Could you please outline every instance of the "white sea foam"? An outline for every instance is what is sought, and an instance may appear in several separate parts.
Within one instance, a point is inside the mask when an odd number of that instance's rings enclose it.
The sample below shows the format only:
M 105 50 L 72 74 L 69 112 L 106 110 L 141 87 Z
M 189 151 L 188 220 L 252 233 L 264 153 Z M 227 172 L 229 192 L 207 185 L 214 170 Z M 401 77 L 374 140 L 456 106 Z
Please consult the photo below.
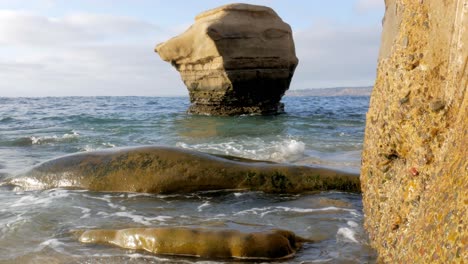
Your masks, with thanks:
M 83 197 L 86 197 L 92 199 L 104 201 L 108 203 L 111 203 L 111 201 L 110 197 L 105 195 L 103 196 L 93 196 L 85 194 L 83 194 Z
M 117 197 L 114 195 L 107 195 L 109 194 L 99 196 L 95 196 L 84 194 L 83 193 L 83 197 L 96 200 L 103 201 L 111 208 L 114 209 L 119 209 L 117 210 L 125 211 L 127 208 L 124 206 L 122 206 L 112 202 L 112 198 Z
M 320 259 L 308 260 L 305 262 L 300 262 L 303 263 L 323 263 L 321 264 L 326 263 L 333 263 L 333 259 L 332 258 L 329 258 L 325 259 Z
M 214 143 L 204 143 L 191 145 L 183 142 L 178 142 L 176 146 L 184 148 L 217 154 L 229 155 L 259 160 L 267 160 L 279 162 L 291 162 L 303 157 L 305 150 L 305 143 L 296 139 L 287 137 L 289 138 L 270 141 L 266 141 L 260 138 L 251 138 L 246 140 L 242 140 Z
M 154 194 L 146 193 L 127 193 L 125 194 L 127 198 L 142 197 L 148 197 L 155 196 Z
M 9 208 L 22 207 L 29 207 L 33 205 L 36 206 L 41 206 L 45 207 L 51 204 L 54 200 L 61 199 L 68 197 L 71 194 L 66 190 L 58 189 L 55 189 L 40 193 L 39 194 L 33 193 L 29 193 L 23 196 L 16 201 L 10 204 Z M 42 196 L 45 195 L 45 197 Z
M 134 253 L 133 254 L 129 254 L 125 255 L 131 259 L 146 259 L 155 261 L 155 263 L 161 263 L 170 261 L 170 259 L 157 257 L 155 256 L 148 255 L 144 254 Z
M 109 260 L 102 260 L 98 262 L 94 262 L 88 260 L 82 263 L 111 263 L 115 261 L 114 259 L 117 258 L 126 258 L 141 260 L 146 263 L 148 260 L 152 263 L 164 263 L 168 262 L 171 263 L 170 259 L 158 257 L 153 255 L 136 253 L 126 254 L 110 254 L 101 253 L 97 253 L 93 254 L 90 254 L 85 256 L 87 260 L 89 257 L 93 257 L 101 259 L 105 258 L 109 258 Z M 78 256 L 72 255 L 74 257 L 81 258 L 85 257 L 83 256 Z M 180 262 L 183 263 L 185 262 Z
M 159 223 L 164 222 L 169 219 L 171 219 L 174 217 L 168 216 L 167 216 L 146 217 L 141 215 L 131 213 L 131 212 L 126 211 L 124 212 L 118 212 L 110 214 L 106 214 L 121 217 L 130 218 L 133 222 L 138 223 L 149 226 L 150 225 L 155 224 L 153 223 L 154 221 L 161 222 Z
M 78 132 L 74 131 L 73 130 L 71 134 L 69 134 L 67 133 L 62 136 L 62 138 L 74 138 L 80 136 L 80 134 Z
M 204 211 L 202 210 L 206 207 L 209 207 L 211 205 L 209 201 L 205 201 L 204 203 L 199 206 L 197 207 L 199 208 L 197 208 L 199 212 Z
M 34 251 L 37 252 L 41 251 L 42 250 L 47 247 L 54 249 L 56 252 L 60 252 L 62 253 L 65 251 L 64 248 L 67 245 L 55 238 L 51 238 L 51 239 L 46 240 L 41 243 L 36 247 Z
M 117 145 L 108 142 L 104 142 L 103 144 L 102 142 L 102 146 L 104 146 L 110 148 L 115 148 L 116 146 Z
M 351 221 L 347 221 L 347 223 L 350 227 L 354 228 L 358 227 L 358 224 L 356 222 L 349 220 Z
M 359 243 L 357 239 L 355 237 L 356 233 L 353 229 L 346 227 L 342 227 L 338 229 L 337 234 L 337 240 L 341 240 L 354 242 L 355 243 Z
M 16 185 L 18 186 L 14 189 L 23 190 L 36 190 L 45 189 L 43 188 L 47 186 L 45 184 L 37 179 L 33 178 L 25 177 L 18 177 L 20 178 L 15 178 L 11 180 L 11 183 Z
M 73 206 L 73 207 L 81 210 L 82 216 L 81 215 L 80 219 L 89 218 L 90 216 L 91 209 L 85 207 L 77 206 Z
M 293 207 L 275 206 L 271 206 L 269 207 L 257 208 L 253 208 L 237 212 L 233 215 L 242 215 L 249 214 L 260 215 L 260 217 L 263 217 L 268 214 L 279 212 L 285 212 L 304 213 L 327 212 L 331 212 L 342 211 L 353 212 L 357 210 L 344 208 L 335 207 L 331 206 L 332 207 L 316 208 L 301 208 Z
M 218 214 L 213 217 L 217 218 L 222 218 L 226 217 L 226 214 Z
M 74 131 L 70 132 L 72 133 L 66 133 L 61 136 L 54 135 L 50 136 L 31 136 L 27 138 L 31 145 L 39 145 L 57 142 L 72 140 L 77 138 L 81 135 L 78 132 Z
M 109 142 L 105 142 L 98 145 L 93 146 L 91 145 L 86 145 L 80 148 L 80 151 L 87 152 L 101 150 L 105 149 L 114 148 L 116 147 L 116 145 Z
M 13 216 L 5 218 L 0 219 L 0 237 L 2 237 L 8 234 L 12 230 L 20 228 L 22 224 L 27 222 L 27 219 L 22 215 L 24 214 L 18 214 Z
M 93 151 L 97 149 L 89 145 L 85 145 L 84 147 L 81 147 L 80 151 L 87 152 Z

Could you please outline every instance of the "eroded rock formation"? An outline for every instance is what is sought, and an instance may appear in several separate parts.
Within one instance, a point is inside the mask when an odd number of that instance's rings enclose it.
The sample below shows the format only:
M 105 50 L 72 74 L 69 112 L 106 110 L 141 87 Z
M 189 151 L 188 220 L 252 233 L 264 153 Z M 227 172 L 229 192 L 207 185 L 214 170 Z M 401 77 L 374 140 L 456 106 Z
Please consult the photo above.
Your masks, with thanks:
M 158 45 L 155 49 L 162 59 L 171 63 L 180 73 L 183 80 L 189 91 L 191 105 L 189 112 L 199 114 L 230 115 L 245 114 L 268 114 L 281 112 L 284 106 L 279 102 L 288 88 L 296 66 L 298 62 L 293 41 L 291 28 L 269 7 L 244 4 L 231 4 L 204 12 L 197 16 L 193 25 L 184 33 Z
M 358 175 L 337 171 L 331 169 L 289 165 L 263 161 L 257 161 L 234 157 L 207 154 L 200 152 L 168 147 L 138 147 L 95 152 L 78 153 L 45 162 L 33 168 L 24 174 L 7 179 L 1 185 L 15 185 L 27 190 L 58 188 L 75 188 L 97 191 L 127 192 L 164 193 L 183 193 L 203 191 L 229 189 L 254 190 L 277 193 L 296 193 L 308 191 L 335 190 L 354 192 L 360 192 L 360 184 Z
M 165 255 L 186 256 L 208 258 L 213 259 L 217 258 L 228 259 L 232 258 L 236 259 L 251 260 L 277 260 L 291 258 L 301 246 L 303 242 L 313 242 L 310 240 L 304 239 L 297 236 L 292 232 L 284 230 L 273 230 L 262 232 L 245 233 L 235 230 L 211 229 L 176 227 L 161 227 L 157 228 L 131 228 L 118 230 L 104 229 L 88 230 L 83 232 L 79 237 L 79 241 L 83 243 L 96 243 L 113 245 L 128 249 L 136 249 L 145 250 L 155 254 Z
M 468 100 L 467 96 L 468 16 L 468 4 L 467 0 L 438 1 L 386 0 L 386 8 L 376 83 L 373 90 L 367 120 L 361 175 L 366 228 L 374 245 L 383 261 L 389 263 L 462 263 L 468 259 L 467 240 L 468 166 Z

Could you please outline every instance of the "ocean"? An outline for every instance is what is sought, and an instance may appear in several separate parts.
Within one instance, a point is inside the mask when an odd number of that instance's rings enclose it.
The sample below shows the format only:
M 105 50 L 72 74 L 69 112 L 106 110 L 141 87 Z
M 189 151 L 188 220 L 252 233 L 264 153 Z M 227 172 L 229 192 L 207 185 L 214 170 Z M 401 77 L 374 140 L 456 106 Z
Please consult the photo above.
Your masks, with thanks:
M 358 173 L 369 97 L 287 97 L 283 98 L 286 113 L 273 116 L 254 116 L 222 117 L 189 115 L 185 112 L 189 105 L 188 97 L 57 97 L 35 98 L 0 98 L 0 177 L 14 175 L 42 162 L 68 154 L 120 147 L 149 145 L 172 146 L 212 153 L 230 155 L 253 159 L 305 165 L 323 166 Z M 305 244 L 293 259 L 289 259 L 284 263 L 374 263 L 377 255 L 370 247 L 363 226 L 362 199 L 360 195 L 334 191 L 291 195 L 280 195 L 257 192 L 216 191 L 169 195 L 159 195 L 139 193 L 103 193 L 80 190 L 56 189 L 30 192 L 0 186 L 0 263 L 222 263 L 227 262 L 181 257 L 157 256 L 148 253 L 100 245 L 86 245 L 78 242 L 72 231 L 77 229 L 167 226 L 225 227 L 245 231 L 257 231 L 275 228 L 286 229 L 318 242 Z

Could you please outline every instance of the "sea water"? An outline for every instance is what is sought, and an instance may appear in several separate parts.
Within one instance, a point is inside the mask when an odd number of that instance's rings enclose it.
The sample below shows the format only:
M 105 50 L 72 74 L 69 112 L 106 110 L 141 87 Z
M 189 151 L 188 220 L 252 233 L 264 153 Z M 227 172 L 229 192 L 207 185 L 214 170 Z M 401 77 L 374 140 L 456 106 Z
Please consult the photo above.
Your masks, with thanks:
M 323 166 L 353 172 L 359 172 L 366 112 L 368 107 L 369 97 L 284 97 L 286 114 L 271 116 L 252 116 L 222 117 L 190 115 L 185 112 L 189 104 L 187 97 L 48 97 L 44 98 L 0 98 L 0 178 L 15 174 L 47 160 L 69 154 L 118 147 L 148 145 L 173 146 L 212 153 L 231 155 L 254 159 L 305 165 Z M 213 263 L 226 262 L 154 255 L 145 252 L 100 245 L 86 245 L 78 242 L 72 231 L 78 229 L 171 226 L 189 226 L 209 228 L 229 228 L 249 232 L 281 228 L 318 242 L 305 244 L 293 259 L 283 261 L 289 263 L 374 263 L 377 255 L 369 246 L 364 228 L 361 195 L 333 191 L 291 195 L 266 194 L 261 192 L 216 191 L 170 195 L 127 193 L 105 193 L 76 190 L 57 189 L 27 192 L 16 189 L 0 187 L 0 263 Z

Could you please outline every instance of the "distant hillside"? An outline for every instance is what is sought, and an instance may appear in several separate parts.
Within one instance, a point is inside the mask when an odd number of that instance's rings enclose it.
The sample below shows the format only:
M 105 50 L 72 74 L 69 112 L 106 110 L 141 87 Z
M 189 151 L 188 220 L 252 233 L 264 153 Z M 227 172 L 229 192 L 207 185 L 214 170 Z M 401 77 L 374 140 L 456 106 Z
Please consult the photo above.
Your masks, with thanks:
M 286 96 L 292 96 L 296 97 L 301 96 L 370 96 L 373 86 L 369 86 L 367 87 L 343 87 L 327 88 L 307 89 L 293 90 L 289 90 L 286 92 Z

